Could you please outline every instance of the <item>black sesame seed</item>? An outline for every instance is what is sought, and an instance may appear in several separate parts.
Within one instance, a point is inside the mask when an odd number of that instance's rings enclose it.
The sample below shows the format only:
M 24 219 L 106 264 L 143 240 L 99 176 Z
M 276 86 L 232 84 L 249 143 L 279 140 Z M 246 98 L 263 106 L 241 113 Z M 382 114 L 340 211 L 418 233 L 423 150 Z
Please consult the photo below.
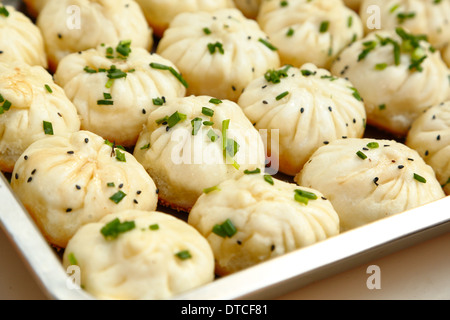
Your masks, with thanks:
M 325 201 L 328 199 L 322 196 L 321 199 Z
M 67 154 L 73 155 L 74 153 L 74 151 L 68 151 Z
M 353 119 L 353 123 L 355 124 L 356 123 L 356 119 Z
M 156 189 L 156 194 L 159 194 L 159 189 Z
M 262 103 L 266 105 L 268 104 L 268 103 L 265 99 Z
M 437 137 L 437 141 L 440 141 L 441 140 L 441 136 L 439 134 Z
M 75 186 L 77 190 L 80 190 L 82 188 L 78 185 Z
M 331 113 L 333 110 L 331 106 L 329 106 L 328 109 Z
M 378 183 L 379 179 L 377 176 L 376 179 L 375 177 L 373 181 L 376 186 L 380 186 L 379 185 Z
M 346 136 L 342 136 L 342 139 L 347 139 L 349 137 Z
M 143 192 L 139 190 L 138 192 L 137 190 L 137 195 L 139 195 Z
M 275 245 L 272 245 L 271 247 L 271 251 L 274 251 L 275 249 Z
M 35 168 L 31 173 L 31 175 L 34 175 L 35 174 L 37 170 Z
M 120 188 L 118 189 L 124 188 L 122 187 L 124 186 L 122 182 L 121 185 L 120 183 L 118 187 Z
M 300 112 L 303 113 L 304 113 L 305 109 L 303 108 L 301 108 Z
M 16 180 L 19 179 L 19 176 L 17 172 L 15 175 L 15 178 Z
M 365 147 L 362 149 L 365 151 L 369 151 L 369 149 Z
M 267 85 L 265 85 L 261 88 L 263 89 L 267 88 Z
M 89 139 L 87 138 L 85 138 L 84 142 L 87 143 L 89 143 Z
M 413 160 L 415 159 L 409 158 L 406 160 L 413 161 L 415 161 Z
M 324 141 L 323 144 L 328 145 L 329 143 L 329 141 Z
M 61 113 L 58 112 L 57 115 L 60 117 L 62 117 Z
M 67 208 L 66 211 L 66 213 L 68 213 L 72 211 L 72 208 Z
M 236 91 L 236 87 L 234 86 L 232 86 L 232 90 L 235 91 Z
M 24 160 L 28 160 L 28 156 L 26 154 L 24 157 Z
M 242 241 L 241 240 L 237 240 L 237 244 L 240 245 L 242 244 Z
M 62 39 L 63 35 L 62 37 L 62 34 L 58 33 L 58 35 L 57 35 L 59 39 Z
M 427 149 L 425 152 L 425 156 L 428 156 L 429 155 L 429 151 Z
M 147 112 L 145 109 L 142 109 L 142 113 L 145 115 Z
M 29 177 L 27 181 L 27 183 L 30 183 L 32 181 L 32 177 Z
M 138 201 L 135 199 L 132 201 L 136 204 L 138 204 Z
M 399 165 L 398 167 L 399 169 L 403 169 L 404 167 L 404 165 Z
M 170 127 L 168 125 L 166 128 L 166 132 L 169 132 L 170 131 Z

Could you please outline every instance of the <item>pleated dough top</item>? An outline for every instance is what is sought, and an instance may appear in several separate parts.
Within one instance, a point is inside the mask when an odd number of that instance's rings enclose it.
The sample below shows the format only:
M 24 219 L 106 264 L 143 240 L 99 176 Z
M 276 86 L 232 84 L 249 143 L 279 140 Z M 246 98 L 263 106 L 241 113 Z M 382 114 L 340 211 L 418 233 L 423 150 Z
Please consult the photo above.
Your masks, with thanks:
M 135 47 L 133 43 L 125 40 L 118 43 L 101 45 L 94 49 L 68 55 L 60 63 L 55 74 L 55 81 L 64 88 L 68 96 L 76 106 L 81 118 L 81 125 L 83 130 L 88 130 L 120 145 L 128 147 L 134 146 L 150 112 L 159 107 L 162 98 L 179 97 L 184 97 L 186 92 L 185 86 L 171 71 L 178 75 L 177 69 L 170 61 L 139 47 Z
M 11 63 L 16 61 L 25 63 L 32 65 L 42 66 L 43 68 L 47 68 L 47 58 L 45 50 L 43 37 L 39 28 L 26 16 L 22 12 L 18 11 L 12 6 L 3 6 L 0 2 L 0 8 L 4 8 L 0 14 L 0 62 Z
M 127 209 L 155 210 L 157 205 L 156 186 L 151 178 L 131 154 L 113 145 L 97 135 L 86 131 L 80 131 L 65 137 L 52 137 L 39 140 L 27 148 L 16 164 L 12 177 L 11 186 L 27 210 L 34 219 L 46 238 L 52 245 L 64 248 L 69 240 L 82 225 L 99 220 L 108 214 Z
M 445 193 L 450 195 L 450 101 L 436 105 L 428 109 L 425 113 L 415 120 L 407 137 L 406 144 L 417 151 L 434 170 L 439 181 L 444 188 Z
M 190 213 L 188 223 L 195 227 L 203 236 L 207 238 L 213 250 L 216 261 L 216 273 L 220 275 L 226 275 L 239 271 L 257 264 L 307 246 L 339 234 L 339 217 L 329 201 L 319 192 L 309 188 L 305 188 L 257 173 L 246 175 L 238 179 L 226 180 L 218 186 L 216 190 L 202 195 L 198 200 Z
M 369 223 L 440 199 L 445 196 L 432 168 L 424 161 L 416 151 L 398 142 L 387 140 L 361 139 L 349 139 L 345 140 L 337 140 L 328 145 L 318 149 L 295 179 L 299 185 L 319 190 L 330 200 L 340 217 L 341 231 L 352 229 Z
M 450 2 L 445 0 L 441 1 L 429 0 L 363 0 L 361 4 L 360 14 L 363 21 L 370 21 L 365 26 L 366 33 L 375 31 L 367 26 L 372 26 L 373 18 L 380 18 L 378 27 L 384 30 L 392 30 L 398 27 L 404 28 L 416 35 L 426 35 L 430 43 L 437 48 L 440 49 L 450 41 Z M 377 8 L 377 11 L 369 10 L 370 7 Z M 379 12 L 380 16 L 373 16 Z
M 246 19 L 238 9 L 225 9 L 211 13 L 201 12 L 180 14 L 173 21 L 170 27 L 165 33 L 158 46 L 157 51 L 160 55 L 172 61 L 179 69 L 189 84 L 188 95 L 207 95 L 221 99 L 237 101 L 242 91 L 250 81 L 262 75 L 269 69 L 279 67 L 279 58 L 278 53 L 268 40 L 266 35 L 254 20 Z
M 422 37 L 413 35 L 400 28 L 395 31 L 374 31 L 364 38 L 344 50 L 331 68 L 333 75 L 348 78 L 359 92 L 365 103 L 369 123 L 399 136 L 405 136 L 412 122 L 428 107 L 446 100 L 450 97 L 449 70 L 443 61 L 438 50 L 434 50 Z
M 63 264 L 65 268 L 74 267 L 80 268 L 81 284 L 85 290 L 96 298 L 102 300 L 157 300 L 170 299 L 179 294 L 214 281 L 214 260 L 211 248 L 206 240 L 192 227 L 183 221 L 164 213 L 135 210 L 126 210 L 118 213 L 106 216 L 101 221 L 83 226 L 70 241 L 64 253 Z M 123 232 L 116 232 L 122 228 Z
M 179 210 L 189 211 L 204 189 L 213 187 L 225 180 L 241 176 L 246 169 L 253 170 L 257 168 L 264 170 L 265 162 L 264 146 L 260 134 L 253 126 L 236 103 L 228 100 L 220 100 L 207 96 L 187 96 L 189 97 L 167 99 L 163 106 L 151 113 L 135 147 L 134 155 L 150 174 L 158 187 L 160 200 L 165 204 Z
M 345 6 L 341 0 L 316 0 L 312 1 L 302 0 L 279 1 L 275 0 L 264 0 L 261 5 L 260 11 L 257 19 L 261 27 L 273 41 L 274 46 L 278 48 L 282 64 L 288 64 L 299 67 L 306 63 L 312 63 L 320 67 L 329 69 L 331 63 L 341 50 L 353 41 L 363 37 L 363 26 L 358 14 Z
M 49 0 L 37 18 L 37 25 L 41 30 L 44 38 L 50 69 L 54 71 L 62 58 L 69 54 L 94 48 L 103 43 L 115 44 L 122 40 L 132 40 L 133 45 L 150 50 L 153 44 L 152 30 L 148 25 L 143 14 L 142 10 L 134 0 Z M 69 8 L 74 9 L 69 16 L 68 12 Z
M 69 134 L 78 131 L 80 127 L 80 120 L 75 107 L 66 95 L 63 89 L 54 83 L 51 75 L 42 66 L 33 66 L 23 63 L 8 64 L 0 63 L 0 167 L 2 171 L 11 172 L 17 159 L 30 144 L 36 141 L 53 135 L 58 136 Z
M 279 158 L 279 168 L 281 172 L 294 176 L 301 170 L 304 164 L 316 149 L 334 140 L 344 138 L 362 138 L 365 131 L 366 114 L 364 105 L 352 83 L 345 79 L 332 76 L 329 71 L 308 63 L 299 68 L 287 66 L 277 70 L 270 71 L 264 76 L 253 81 L 246 89 L 238 101 L 244 112 L 257 129 L 270 131 L 272 137 L 278 135 L 279 139 L 268 140 L 267 143 L 271 156 Z

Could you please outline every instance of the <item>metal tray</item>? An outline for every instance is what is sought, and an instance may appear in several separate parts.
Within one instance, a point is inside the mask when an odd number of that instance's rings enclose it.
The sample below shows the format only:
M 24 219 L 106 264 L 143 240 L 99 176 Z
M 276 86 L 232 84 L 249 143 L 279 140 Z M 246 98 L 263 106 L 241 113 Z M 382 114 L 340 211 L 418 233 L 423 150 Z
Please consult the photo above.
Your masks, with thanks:
M 226 277 L 220 278 L 207 285 L 174 297 L 173 300 L 209 300 L 274 299 L 299 289 L 311 283 L 331 276 L 381 257 L 446 233 L 450 233 L 450 196 L 443 199 L 394 216 L 377 221 L 318 243 L 271 260 Z M 0 224 L 42 289 L 49 299 L 60 300 L 94 300 L 96 299 L 81 289 L 74 289 L 69 284 L 70 279 L 61 262 L 61 253 L 52 248 L 44 238 L 35 224 L 10 187 L 8 177 L 0 173 Z M 21 1 L 5 0 L 4 4 L 12 5 L 21 10 L 25 10 Z M 380 135 L 376 131 L 367 133 L 374 138 Z

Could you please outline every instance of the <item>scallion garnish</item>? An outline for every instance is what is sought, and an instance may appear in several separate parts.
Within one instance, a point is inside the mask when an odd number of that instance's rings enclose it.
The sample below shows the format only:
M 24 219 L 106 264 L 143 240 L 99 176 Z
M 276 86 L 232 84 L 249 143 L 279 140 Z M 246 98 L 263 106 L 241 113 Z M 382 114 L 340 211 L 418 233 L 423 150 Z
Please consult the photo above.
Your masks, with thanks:
M 227 219 L 226 221 L 221 224 L 218 224 L 214 226 L 212 232 L 217 235 L 223 238 L 229 237 L 230 238 L 234 236 L 237 232 L 236 228 L 230 219 Z
M 45 89 L 48 91 L 46 92 L 53 93 L 53 91 L 49 85 L 47 84 L 45 84 Z
M 209 102 L 216 105 L 223 103 L 223 101 L 219 99 L 213 98 L 209 101 Z
M 260 39 L 258 41 L 265 45 L 268 48 L 273 51 L 277 51 L 279 49 L 273 45 L 268 41 L 262 38 L 258 38 Z
M 276 100 L 279 101 L 288 95 L 289 95 L 289 92 L 287 91 L 285 92 L 284 92 L 276 97 Z
M 43 125 L 44 133 L 47 135 L 54 135 L 53 127 L 51 122 L 43 121 Z
M 175 254 L 178 258 L 182 260 L 186 260 L 192 258 L 192 257 L 189 251 L 187 250 L 183 250 L 185 251 L 181 251 Z
M 116 155 L 116 159 L 120 162 L 126 162 L 126 158 L 125 153 L 122 152 L 118 150 L 115 151 Z
M 421 183 L 426 183 L 427 181 L 425 178 L 415 173 L 414 174 L 414 179 Z
M 273 176 L 268 175 L 264 175 L 264 180 L 268 183 L 272 185 L 274 185 L 274 181 L 272 177 Z
M 187 116 L 184 114 L 182 114 L 177 111 L 173 114 L 167 119 L 168 127 L 171 128 L 172 128 L 178 124 L 178 123 L 183 121 L 187 119 Z
M 356 153 L 358 157 L 364 160 L 367 159 L 367 155 L 366 155 L 361 151 L 359 151 Z
M 214 110 L 211 109 L 206 107 L 203 107 L 202 110 L 202 114 L 207 116 L 209 117 L 213 117 L 214 115 Z
M 196 118 L 191 121 L 192 128 L 193 126 L 192 135 L 197 135 L 200 130 L 202 126 L 202 121 L 204 121 L 200 118 Z
M 134 221 L 130 221 L 120 222 L 119 218 L 116 218 L 104 226 L 100 231 L 104 238 L 108 240 L 112 240 L 117 239 L 119 235 L 135 229 L 135 223 Z
M 372 143 L 368 143 L 367 146 L 367 147 L 371 149 L 375 149 L 379 148 L 379 143 L 375 142 L 370 142 Z
M 250 171 L 251 170 L 246 170 L 245 169 L 244 174 L 248 175 L 259 174 L 261 173 L 261 171 L 258 167 L 257 169 Z
M 180 74 L 172 67 L 157 63 L 150 63 L 150 66 L 155 69 L 161 70 L 165 70 L 169 71 L 173 75 L 182 83 L 184 87 L 188 88 L 189 87 L 187 82 L 182 78 L 181 74 Z
M 118 204 L 128 195 L 124 193 L 124 192 L 120 190 L 121 191 L 119 191 L 110 197 L 109 199 L 115 203 Z
M 9 12 L 6 8 L 5 6 L 1 6 L 0 9 L 0 15 L 2 15 L 6 17 L 10 16 L 9 15 Z
M 220 189 L 216 186 L 208 188 L 207 188 L 203 190 L 203 193 L 208 194 L 214 191 L 220 191 Z
M 220 51 L 218 52 L 223 55 L 225 53 L 223 48 L 223 44 L 219 42 L 215 42 L 217 43 L 209 43 L 207 46 L 210 53 L 210 54 L 214 54 L 216 51 Z
M 214 130 L 210 129 L 207 134 L 208 137 L 210 138 L 211 142 L 215 142 L 219 137 L 215 132 Z
M 295 189 L 295 194 L 294 199 L 297 201 L 306 205 L 309 203 L 309 200 L 316 200 L 318 199 L 317 195 L 311 192 L 306 191 L 298 189 L 296 191 Z

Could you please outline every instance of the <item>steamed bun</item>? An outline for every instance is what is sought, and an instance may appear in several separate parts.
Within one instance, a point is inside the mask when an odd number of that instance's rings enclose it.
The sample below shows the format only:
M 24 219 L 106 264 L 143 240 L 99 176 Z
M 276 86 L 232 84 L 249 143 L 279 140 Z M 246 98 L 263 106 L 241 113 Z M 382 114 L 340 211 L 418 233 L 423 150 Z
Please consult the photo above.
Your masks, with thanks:
M 450 96 L 449 75 L 449 70 L 444 63 L 438 50 L 434 50 L 421 36 L 414 36 L 403 29 L 399 28 L 397 30 L 383 31 L 374 31 L 363 39 L 344 49 L 330 70 L 334 75 L 348 78 L 359 92 L 365 103 L 368 119 L 368 123 L 399 136 L 405 136 L 412 122 L 428 107 L 446 100 Z
M 136 0 L 141 7 L 148 22 L 154 31 L 155 35 L 161 37 L 167 29 L 172 21 L 178 14 L 186 12 L 198 12 L 200 11 L 213 12 L 217 10 L 229 8 L 234 8 L 233 0 Z
M 417 152 L 398 142 L 385 140 L 361 139 L 349 139 L 345 140 L 337 140 L 317 150 L 300 173 L 296 176 L 295 180 L 299 185 L 320 190 L 332 203 L 340 218 L 341 231 L 349 230 L 392 215 L 423 205 L 442 198 L 445 196 L 432 168 L 423 160 Z
M 26 16 L 22 12 L 18 11 L 12 6 L 3 6 L 0 1 L 0 7 L 2 10 L 0 13 L 0 62 L 10 63 L 17 62 L 23 62 L 32 65 L 40 66 L 47 69 L 47 58 L 44 45 L 44 41 L 41 32 L 37 26 Z
M 41 30 L 44 38 L 50 69 L 54 71 L 62 58 L 69 54 L 94 48 L 103 43 L 115 44 L 122 40 L 131 40 L 134 46 L 150 50 L 153 44 L 152 30 L 148 25 L 141 9 L 137 3 L 133 0 L 49 0 L 40 13 L 37 20 L 37 25 Z M 66 10 L 73 8 L 79 8 L 79 19 L 76 19 L 77 12 L 73 12 L 73 20 Z
M 272 156 L 279 159 L 279 168 L 281 172 L 294 176 L 300 171 L 305 163 L 316 149 L 334 140 L 344 138 L 362 138 L 365 131 L 366 114 L 364 105 L 350 82 L 342 78 L 332 76 L 328 70 L 318 68 L 312 64 L 306 64 L 300 69 L 288 66 L 277 70 L 270 71 L 264 76 L 253 81 L 246 89 L 240 98 L 238 103 L 251 122 L 260 130 L 267 130 L 271 137 L 266 147 Z M 272 138 L 274 130 L 278 130 L 279 142 Z
M 108 214 L 128 209 L 155 210 L 157 205 L 156 186 L 151 178 L 131 154 L 119 148 L 114 148 L 113 144 L 90 132 L 80 131 L 64 137 L 51 137 L 37 141 L 27 148 L 16 164 L 12 175 L 11 186 L 50 244 L 64 248 L 69 240 L 82 225 L 97 221 Z
M 433 106 L 415 120 L 407 137 L 406 144 L 411 148 L 417 151 L 434 170 L 439 181 L 443 187 L 446 194 L 450 195 L 450 101 Z
M 159 107 L 163 99 L 171 97 L 185 97 L 186 89 L 183 83 L 167 69 L 171 68 L 177 73 L 176 67 L 169 61 L 140 47 L 136 47 L 128 41 L 122 41 L 113 45 L 106 44 L 83 52 L 71 54 L 62 59 L 55 74 L 55 81 L 62 86 L 77 108 L 81 118 L 81 128 L 95 133 L 120 145 L 128 147 L 134 146 L 150 112 Z M 155 65 L 162 68 L 151 67 Z
M 42 66 L 33 66 L 23 63 L 17 63 L 10 65 L 0 62 L 0 170 L 11 173 L 17 160 L 27 147 L 34 142 L 52 135 L 59 136 L 77 132 L 80 128 L 80 120 L 75 107 L 66 95 L 63 89 L 54 83 L 51 75 Z
M 250 81 L 262 75 L 269 69 L 279 67 L 279 57 L 276 49 L 268 42 L 267 37 L 255 21 L 245 18 L 238 9 L 223 9 L 213 13 L 201 12 L 180 14 L 174 19 L 170 27 L 165 33 L 158 46 L 157 53 L 174 63 L 179 69 L 189 84 L 187 95 L 207 95 L 222 99 L 237 101 L 242 91 Z
M 133 300 L 158 300 L 169 299 L 176 295 L 214 281 L 214 260 L 211 248 L 206 240 L 192 227 L 185 222 L 164 213 L 133 210 L 126 210 L 116 214 L 110 214 L 98 222 L 91 223 L 82 227 L 69 242 L 64 254 L 63 263 L 66 268 L 72 265 L 77 265 L 81 271 L 81 284 L 83 289 L 98 299 Z M 121 228 L 123 232 L 117 232 Z
M 358 14 L 344 5 L 341 0 L 330 1 L 326 0 L 318 0 L 310 1 L 304 0 L 284 1 L 264 0 L 259 11 L 258 21 L 262 28 L 272 40 L 274 46 L 278 48 L 282 64 L 288 64 L 299 67 L 306 63 L 312 63 L 322 68 L 329 68 L 331 63 L 342 50 L 353 41 L 359 39 L 363 36 L 363 26 Z
M 213 250 L 216 261 L 216 273 L 220 275 L 227 275 L 244 269 L 339 234 L 339 217 L 329 201 L 318 191 L 288 183 L 256 173 L 246 175 L 236 180 L 228 180 L 221 183 L 215 191 L 203 195 L 198 199 L 189 216 L 188 223 L 196 228 L 209 242 Z
M 422 0 L 363 0 L 361 4 L 360 14 L 363 21 L 369 21 L 369 23 L 364 24 L 366 33 L 373 31 L 371 28 L 371 17 L 374 13 L 369 8 L 373 6 L 380 10 L 380 19 L 378 27 L 384 30 L 393 30 L 397 27 L 401 27 L 416 35 L 426 35 L 430 43 L 437 48 L 441 48 L 450 41 L 450 1 Z
M 236 103 L 228 100 L 220 100 L 206 96 L 190 96 L 183 98 L 173 98 L 167 99 L 164 105 L 151 113 L 135 147 L 134 155 L 153 178 L 159 190 L 159 197 L 162 204 L 188 212 L 205 189 L 213 187 L 225 180 L 242 176 L 245 170 L 253 170 L 257 168 L 264 171 L 265 163 L 264 146 L 260 134 L 253 126 Z

